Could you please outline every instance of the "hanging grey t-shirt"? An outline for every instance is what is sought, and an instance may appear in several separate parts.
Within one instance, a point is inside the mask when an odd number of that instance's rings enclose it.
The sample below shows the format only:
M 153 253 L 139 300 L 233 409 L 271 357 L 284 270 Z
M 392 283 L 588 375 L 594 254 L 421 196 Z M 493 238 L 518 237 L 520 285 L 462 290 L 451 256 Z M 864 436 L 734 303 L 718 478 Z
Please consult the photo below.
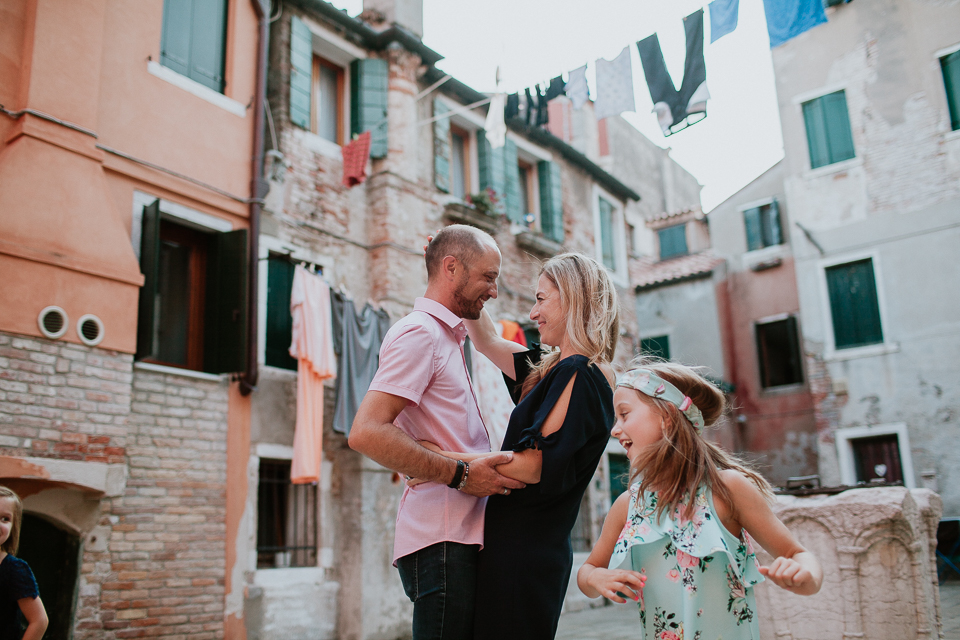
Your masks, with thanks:
M 332 429 L 340 433 L 349 434 L 354 418 L 379 366 L 379 350 L 391 323 L 385 310 L 376 310 L 368 302 L 358 315 L 353 301 L 337 292 L 331 292 L 334 349 L 338 357 L 337 387 L 336 391 L 337 397 Z

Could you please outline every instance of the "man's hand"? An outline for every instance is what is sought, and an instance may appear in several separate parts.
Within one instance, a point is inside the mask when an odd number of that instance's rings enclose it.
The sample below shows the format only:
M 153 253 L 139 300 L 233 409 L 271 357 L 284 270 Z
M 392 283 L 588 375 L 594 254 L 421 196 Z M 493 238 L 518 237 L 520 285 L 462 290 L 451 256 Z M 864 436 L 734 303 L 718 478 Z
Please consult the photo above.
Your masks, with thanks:
M 496 494 L 508 495 L 510 490 L 525 488 L 525 484 L 507 477 L 496 471 L 496 466 L 510 462 L 513 457 L 513 452 L 507 451 L 493 454 L 475 459 L 469 463 L 469 472 L 465 486 L 463 487 L 462 492 L 479 497 L 484 497 Z

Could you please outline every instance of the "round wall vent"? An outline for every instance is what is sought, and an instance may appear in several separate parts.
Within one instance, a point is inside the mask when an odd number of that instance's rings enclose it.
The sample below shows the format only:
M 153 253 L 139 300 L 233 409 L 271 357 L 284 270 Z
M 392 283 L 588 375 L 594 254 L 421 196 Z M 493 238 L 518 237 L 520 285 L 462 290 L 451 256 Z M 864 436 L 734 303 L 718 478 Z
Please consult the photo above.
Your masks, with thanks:
M 38 317 L 38 323 L 41 333 L 48 338 L 55 339 L 62 337 L 66 333 L 68 326 L 68 317 L 65 311 L 61 308 L 57 306 L 48 306 L 41 311 Z
M 100 343 L 104 336 L 104 325 L 100 318 L 91 314 L 87 314 L 78 319 L 77 326 L 77 332 L 82 342 L 89 346 L 94 346 Z

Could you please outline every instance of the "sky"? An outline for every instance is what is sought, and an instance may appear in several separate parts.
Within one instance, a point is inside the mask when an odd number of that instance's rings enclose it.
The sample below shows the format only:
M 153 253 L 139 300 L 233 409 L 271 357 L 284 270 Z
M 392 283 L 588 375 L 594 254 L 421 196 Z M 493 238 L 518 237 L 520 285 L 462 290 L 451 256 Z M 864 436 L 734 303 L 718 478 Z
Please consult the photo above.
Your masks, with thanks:
M 594 92 L 594 61 L 599 58 L 613 59 L 628 45 L 631 51 L 636 112 L 621 115 L 657 145 L 671 148 L 671 157 L 697 178 L 702 185 L 701 200 L 707 212 L 766 170 L 784 156 L 769 44 L 761 0 L 742 0 L 737 30 L 710 45 L 709 12 L 705 12 L 706 43 L 704 48 L 708 87 L 711 97 L 704 120 L 666 139 L 656 120 L 635 43 L 656 31 L 669 73 L 678 87 L 682 79 L 685 50 L 682 17 L 707 4 L 706 0 L 432 0 L 423 0 L 424 22 L 423 43 L 445 57 L 436 66 L 480 92 L 496 91 L 496 67 L 501 67 L 500 90 L 509 93 L 526 88 L 586 64 L 588 83 Z M 355 16 L 362 11 L 362 0 L 333 0 L 332 4 Z

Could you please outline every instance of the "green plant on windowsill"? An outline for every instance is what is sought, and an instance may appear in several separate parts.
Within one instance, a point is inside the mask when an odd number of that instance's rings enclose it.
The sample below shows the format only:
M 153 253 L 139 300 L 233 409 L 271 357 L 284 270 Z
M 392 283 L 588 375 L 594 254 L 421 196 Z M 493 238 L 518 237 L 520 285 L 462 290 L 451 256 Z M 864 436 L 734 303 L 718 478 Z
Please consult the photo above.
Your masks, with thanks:
M 498 217 L 502 215 L 499 209 L 500 199 L 494 189 L 489 187 L 480 193 L 467 195 L 465 199 L 466 203 L 475 208 L 478 212 L 491 217 Z

